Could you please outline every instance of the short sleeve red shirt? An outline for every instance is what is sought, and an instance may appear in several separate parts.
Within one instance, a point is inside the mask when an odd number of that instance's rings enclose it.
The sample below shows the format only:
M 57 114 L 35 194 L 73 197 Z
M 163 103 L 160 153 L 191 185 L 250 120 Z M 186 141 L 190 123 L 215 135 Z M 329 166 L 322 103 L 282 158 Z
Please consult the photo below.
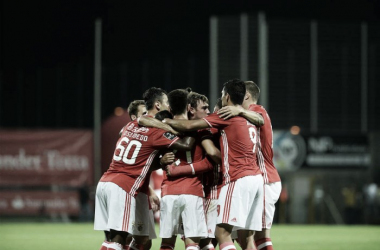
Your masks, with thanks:
M 234 117 L 227 120 L 224 120 L 216 114 L 212 114 L 202 119 L 208 123 L 210 127 L 218 128 L 221 134 L 219 142 L 220 142 L 222 161 L 222 165 L 224 184 L 228 183 L 249 175 L 255 175 L 262 174 L 257 164 L 256 151 L 257 153 L 257 128 L 245 119 L 241 117 Z
M 109 168 L 99 181 L 104 182 L 113 182 L 118 185 L 131 195 L 134 196 L 139 192 L 149 174 L 148 173 L 154 158 L 161 149 L 170 147 L 173 143 L 179 139 L 177 136 L 158 128 L 149 128 L 138 125 L 137 121 L 132 121 L 123 128 L 121 136 L 117 142 L 112 161 Z

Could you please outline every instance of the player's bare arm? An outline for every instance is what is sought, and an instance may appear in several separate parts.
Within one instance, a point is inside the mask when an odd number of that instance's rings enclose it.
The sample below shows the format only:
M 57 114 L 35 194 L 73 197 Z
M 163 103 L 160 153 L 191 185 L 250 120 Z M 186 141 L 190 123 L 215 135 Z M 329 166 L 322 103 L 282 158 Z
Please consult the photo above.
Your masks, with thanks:
M 226 106 L 222 108 L 218 111 L 218 113 L 219 117 L 224 119 L 225 120 L 235 116 L 239 116 L 243 117 L 252 123 L 258 126 L 263 126 L 264 124 L 264 120 L 261 114 L 258 113 L 253 111 L 247 110 L 240 106 Z
M 162 122 L 157 119 L 150 117 L 146 116 L 142 116 L 137 120 L 138 122 L 138 124 L 147 127 L 153 127 L 162 129 L 171 133 L 177 135 L 180 133 L 172 128 L 174 127 L 169 126 L 169 125 Z
M 207 155 L 217 164 L 221 164 L 221 154 L 220 150 L 216 147 L 212 141 L 213 140 L 207 139 L 203 139 L 201 145 L 202 143 L 202 146 L 206 152 Z
M 195 120 L 175 120 L 167 118 L 163 120 L 163 122 L 169 125 L 174 128 L 174 129 L 182 132 L 195 131 L 200 129 L 207 128 L 209 127 L 208 123 L 204 120 L 203 119 Z
M 182 151 L 190 151 L 193 147 L 195 142 L 195 138 L 188 136 L 186 136 L 176 141 L 168 148 L 173 149 L 174 149 Z

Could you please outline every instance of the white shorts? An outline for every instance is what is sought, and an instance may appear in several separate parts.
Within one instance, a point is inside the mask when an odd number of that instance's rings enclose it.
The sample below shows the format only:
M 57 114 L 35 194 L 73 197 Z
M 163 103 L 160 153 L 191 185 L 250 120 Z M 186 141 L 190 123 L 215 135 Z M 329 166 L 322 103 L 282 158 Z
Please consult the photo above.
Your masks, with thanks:
M 95 210 L 94 229 L 97 230 L 109 231 L 111 229 L 118 231 L 123 231 L 135 235 L 150 236 L 150 222 L 148 198 L 146 194 L 140 193 L 135 197 L 131 196 L 124 190 L 117 185 L 111 182 L 99 182 L 97 187 L 95 201 Z
M 228 224 L 234 226 L 233 231 L 242 229 L 260 231 L 262 230 L 263 200 L 263 179 L 262 175 L 257 175 L 253 176 L 248 176 L 241 178 L 222 187 L 219 199 L 218 206 L 219 214 L 218 212 L 217 224 Z
M 150 208 L 149 213 L 149 239 L 156 239 L 157 237 L 155 230 L 155 222 L 153 209 L 152 211 Z
M 281 182 L 274 182 L 276 183 L 272 183 L 266 184 L 264 186 L 264 203 L 263 216 L 263 220 L 262 227 L 266 229 L 270 229 L 272 225 L 275 211 L 275 204 L 278 200 L 281 192 L 282 187 Z
M 215 238 L 215 231 L 218 213 L 217 212 L 218 200 L 216 199 L 205 199 L 205 205 L 206 217 L 206 221 L 208 232 L 208 238 Z
M 183 195 L 167 195 L 162 197 L 161 201 L 160 210 L 160 238 L 171 238 L 173 235 L 182 234 L 187 238 L 192 237 L 207 237 L 207 229 L 204 209 L 203 198 L 196 196 L 195 195 Z

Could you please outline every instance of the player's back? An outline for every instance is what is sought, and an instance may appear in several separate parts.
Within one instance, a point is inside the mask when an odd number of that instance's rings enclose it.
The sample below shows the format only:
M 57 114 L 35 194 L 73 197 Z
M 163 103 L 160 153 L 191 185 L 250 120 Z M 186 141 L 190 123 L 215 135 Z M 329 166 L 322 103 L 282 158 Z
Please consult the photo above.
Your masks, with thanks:
M 215 127 L 219 129 L 221 134 L 220 139 L 224 181 L 225 184 L 236 180 L 245 176 L 261 174 L 260 170 L 257 164 L 256 154 L 257 148 L 256 141 L 257 143 L 257 130 L 255 126 L 242 117 L 235 117 L 225 120 L 219 118 L 217 114 L 212 114 L 203 119 L 212 127 Z
M 258 162 L 264 178 L 264 183 L 271 183 L 280 181 L 280 177 L 276 168 L 273 162 L 273 132 L 272 127 L 271 120 L 267 112 L 263 106 L 255 104 L 249 105 L 249 110 L 254 111 L 262 115 L 264 121 L 264 125 L 258 128 L 258 131 L 260 136 L 258 142 Z
M 155 128 L 147 128 L 138 125 L 137 121 L 131 121 L 122 131 L 121 136 L 117 142 L 112 161 L 109 168 L 100 181 L 112 181 L 124 189 L 133 196 L 138 192 L 145 180 L 154 158 L 158 154 L 159 149 L 168 147 L 179 138 L 163 130 Z

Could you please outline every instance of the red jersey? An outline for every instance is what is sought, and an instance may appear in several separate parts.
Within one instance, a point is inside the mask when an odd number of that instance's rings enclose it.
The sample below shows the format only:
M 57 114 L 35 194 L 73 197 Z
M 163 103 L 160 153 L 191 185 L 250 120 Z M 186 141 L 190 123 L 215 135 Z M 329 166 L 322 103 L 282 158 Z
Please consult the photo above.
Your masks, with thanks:
M 281 181 L 280 177 L 276 168 L 273 162 L 273 134 L 271 120 L 267 112 L 263 106 L 255 104 L 251 104 L 249 107 L 249 110 L 256 112 L 262 115 L 264 121 L 264 125 L 258 128 L 259 135 L 258 146 L 258 152 L 257 156 L 259 165 L 264 179 L 264 183 L 270 183 L 277 182 Z
M 197 196 L 204 197 L 204 194 L 202 182 L 202 174 L 192 176 L 174 177 L 167 176 L 165 171 L 164 176 L 161 188 L 161 196 L 163 197 L 166 195 L 175 195 L 188 194 Z M 192 150 L 190 151 L 179 151 L 175 152 L 176 158 L 175 164 L 180 167 L 181 165 L 185 165 L 202 160 L 204 157 L 204 153 L 203 149 L 201 145 L 201 140 L 199 136 L 197 136 L 196 141 Z
M 203 182 L 205 194 L 205 198 L 210 199 L 218 199 L 220 192 L 221 189 L 223 185 L 223 177 L 222 168 L 219 164 L 213 163 L 214 167 L 212 171 L 206 172 L 203 175 Z M 202 139 L 211 139 L 216 147 L 220 150 L 219 137 L 220 139 L 220 134 L 218 129 L 214 128 L 209 128 L 209 129 L 204 130 L 208 132 L 207 134 L 202 130 L 203 135 Z
M 149 170 L 154 159 L 160 149 L 166 148 L 170 147 L 173 143 L 179 139 L 177 136 L 158 128 L 149 128 L 138 125 L 137 120 L 136 120 L 129 123 L 123 128 L 121 136 L 117 142 L 112 161 L 109 168 L 106 173 L 104 173 L 100 180 L 102 182 L 113 182 L 122 188 L 131 195 L 134 196 L 141 190 L 141 192 L 144 183 L 144 191 L 147 191 L 147 188 L 149 180 L 145 182 L 146 178 L 150 176 Z
M 212 127 L 218 128 L 221 134 L 220 139 L 221 152 L 223 171 L 224 185 L 246 176 L 262 174 L 257 164 L 256 151 L 257 153 L 257 147 L 256 143 L 257 139 L 257 130 L 255 126 L 242 117 L 234 117 L 227 120 L 224 120 L 216 114 L 211 114 L 203 119 Z

